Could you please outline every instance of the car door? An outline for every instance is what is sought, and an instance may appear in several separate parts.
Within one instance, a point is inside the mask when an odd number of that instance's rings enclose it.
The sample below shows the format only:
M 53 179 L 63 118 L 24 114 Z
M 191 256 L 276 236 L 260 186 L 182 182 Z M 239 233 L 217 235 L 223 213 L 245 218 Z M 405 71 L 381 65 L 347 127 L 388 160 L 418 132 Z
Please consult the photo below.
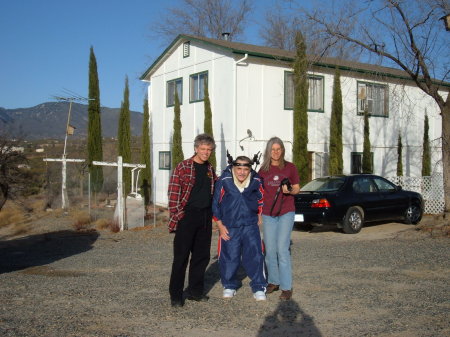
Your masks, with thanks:
M 382 199 L 383 214 L 382 220 L 396 219 L 402 217 L 405 211 L 408 206 L 409 201 L 407 196 L 393 184 L 387 180 L 381 177 L 373 177 L 373 180 L 379 191 L 380 196 Z
M 381 217 L 380 210 L 382 206 L 380 203 L 380 196 L 378 190 L 374 184 L 370 176 L 358 176 L 353 179 L 352 188 L 354 193 L 358 200 L 358 204 L 363 208 L 365 213 L 364 216 L 365 220 L 370 221 L 377 220 Z

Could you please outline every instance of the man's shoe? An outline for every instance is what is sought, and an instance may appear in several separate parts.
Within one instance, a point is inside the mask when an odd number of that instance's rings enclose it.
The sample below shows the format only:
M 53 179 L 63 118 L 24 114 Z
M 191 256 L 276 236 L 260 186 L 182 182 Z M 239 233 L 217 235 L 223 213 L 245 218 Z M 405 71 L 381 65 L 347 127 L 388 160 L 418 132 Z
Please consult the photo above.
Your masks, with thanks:
M 172 299 L 171 302 L 171 306 L 175 308 L 179 308 L 183 307 L 184 304 L 182 300 L 176 300 Z
M 286 300 L 286 301 L 291 299 L 292 297 L 292 290 L 282 290 L 282 292 L 279 298 L 282 300 Z
M 234 297 L 236 293 L 236 290 L 234 289 L 224 289 L 223 292 L 223 298 L 229 299 L 230 298 Z
M 205 302 L 209 300 L 209 296 L 203 295 L 197 296 L 191 295 L 189 295 L 186 297 L 188 300 L 200 302 Z
M 266 294 L 270 294 L 274 292 L 274 291 L 278 291 L 279 289 L 279 285 L 277 285 L 269 283 L 267 287 L 266 288 Z
M 253 296 L 256 300 L 257 301 L 264 301 L 266 300 L 266 296 L 264 292 L 262 291 L 256 291 L 253 295 Z

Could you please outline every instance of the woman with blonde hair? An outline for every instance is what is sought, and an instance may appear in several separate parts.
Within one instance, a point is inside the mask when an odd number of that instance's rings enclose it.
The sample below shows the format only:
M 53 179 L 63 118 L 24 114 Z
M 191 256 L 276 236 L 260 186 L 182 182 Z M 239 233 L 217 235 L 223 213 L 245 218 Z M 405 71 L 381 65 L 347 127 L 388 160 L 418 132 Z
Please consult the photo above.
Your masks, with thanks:
M 263 233 L 266 255 L 265 260 L 267 267 L 269 284 L 266 289 L 266 295 L 281 289 L 280 299 L 285 300 L 290 300 L 292 296 L 292 272 L 290 250 L 290 240 L 293 227 L 295 214 L 294 195 L 300 191 L 298 170 L 294 164 L 285 160 L 285 148 L 282 140 L 277 137 L 272 137 L 267 143 L 262 164 L 258 173 L 264 179 L 265 199 L 262 213 L 263 215 Z

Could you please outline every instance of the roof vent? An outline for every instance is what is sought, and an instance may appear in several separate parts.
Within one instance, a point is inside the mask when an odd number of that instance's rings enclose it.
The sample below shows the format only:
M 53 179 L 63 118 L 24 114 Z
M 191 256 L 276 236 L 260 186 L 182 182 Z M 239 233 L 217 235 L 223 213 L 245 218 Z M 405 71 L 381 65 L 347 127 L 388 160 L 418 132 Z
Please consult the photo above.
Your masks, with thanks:
M 225 32 L 221 34 L 224 40 L 228 41 L 230 34 L 231 33 Z

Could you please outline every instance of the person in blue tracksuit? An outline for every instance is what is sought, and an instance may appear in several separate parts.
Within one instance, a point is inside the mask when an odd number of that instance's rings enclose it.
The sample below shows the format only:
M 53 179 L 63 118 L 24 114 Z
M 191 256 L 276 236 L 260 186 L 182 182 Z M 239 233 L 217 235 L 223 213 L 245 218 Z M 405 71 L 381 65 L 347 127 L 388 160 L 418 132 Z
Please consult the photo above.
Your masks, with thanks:
M 254 297 L 258 302 L 266 299 L 265 290 L 267 283 L 265 273 L 263 249 L 259 226 L 262 222 L 262 211 L 264 191 L 262 180 L 256 172 L 251 168 L 252 162 L 247 156 L 239 156 L 225 169 L 215 185 L 212 205 L 213 217 L 218 226 L 220 234 L 218 246 L 218 258 L 222 284 L 224 288 L 223 298 L 232 298 L 240 285 L 237 279 L 236 274 L 241 263 L 250 279 L 250 284 Z

